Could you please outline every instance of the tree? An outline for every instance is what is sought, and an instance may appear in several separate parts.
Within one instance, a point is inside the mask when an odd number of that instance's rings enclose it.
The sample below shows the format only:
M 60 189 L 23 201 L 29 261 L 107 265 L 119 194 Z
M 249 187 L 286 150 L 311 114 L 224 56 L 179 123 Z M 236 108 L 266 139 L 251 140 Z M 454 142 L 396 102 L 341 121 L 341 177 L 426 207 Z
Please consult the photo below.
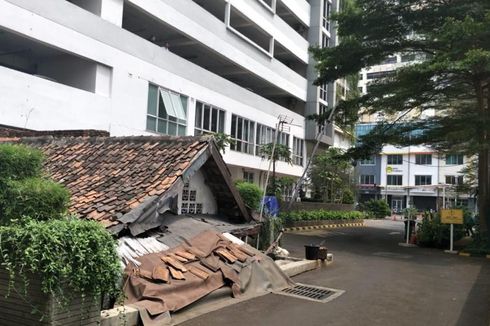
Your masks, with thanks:
M 309 173 L 309 177 L 311 181 L 313 189 L 313 197 L 321 200 L 324 202 L 342 202 L 347 201 L 349 194 L 345 194 L 349 192 L 352 194 L 353 185 L 352 178 L 352 166 L 349 159 L 343 156 L 343 151 L 337 148 L 329 148 L 329 149 L 321 153 L 314 158 L 313 165 Z
M 287 145 L 276 143 L 274 147 L 274 143 L 269 143 L 261 146 L 260 153 L 264 156 L 268 158 L 266 159 L 272 160 L 272 177 L 270 185 L 268 185 L 269 188 L 267 192 L 275 196 L 277 190 L 276 179 L 276 161 L 282 160 L 289 164 L 292 164 L 291 153 L 290 149 Z M 273 151 L 275 153 L 272 155 Z
M 334 17 L 338 24 L 338 32 L 342 41 L 336 48 L 312 49 L 319 74 L 316 84 L 333 81 L 358 72 L 363 68 L 379 63 L 388 56 L 399 53 L 416 59 L 415 63 L 398 70 L 392 75 L 370 85 L 369 93 L 357 98 L 340 101 L 336 110 L 340 113 L 363 108 L 369 113 L 382 112 L 395 117 L 394 121 L 382 123 L 369 134 L 360 139 L 361 145 L 347 152 L 350 157 L 358 159 L 380 151 L 384 144 L 422 144 L 429 145 L 442 152 L 457 152 L 469 156 L 478 155 L 478 200 L 481 231 L 487 233 L 490 219 L 490 85 L 490 0 L 357 0 L 354 5 L 347 5 L 342 12 Z M 421 120 L 418 115 L 425 112 L 435 112 L 431 117 Z

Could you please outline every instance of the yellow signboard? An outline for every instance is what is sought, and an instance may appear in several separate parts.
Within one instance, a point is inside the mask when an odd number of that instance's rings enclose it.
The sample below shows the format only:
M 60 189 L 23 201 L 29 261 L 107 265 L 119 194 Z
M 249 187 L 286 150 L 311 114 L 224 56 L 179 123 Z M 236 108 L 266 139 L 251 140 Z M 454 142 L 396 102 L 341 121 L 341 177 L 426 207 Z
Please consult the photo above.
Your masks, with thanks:
M 393 173 L 393 168 L 391 166 L 387 166 L 386 168 L 386 172 L 389 173 Z
M 441 212 L 441 222 L 444 224 L 463 224 L 463 210 L 461 209 L 442 209 Z

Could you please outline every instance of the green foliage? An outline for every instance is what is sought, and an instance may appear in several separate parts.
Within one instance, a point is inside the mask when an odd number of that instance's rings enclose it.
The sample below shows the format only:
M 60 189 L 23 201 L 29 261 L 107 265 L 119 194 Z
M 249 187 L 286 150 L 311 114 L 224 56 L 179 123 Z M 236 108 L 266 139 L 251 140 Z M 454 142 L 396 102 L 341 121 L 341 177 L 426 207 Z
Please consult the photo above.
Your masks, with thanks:
M 361 219 L 365 218 L 365 213 L 358 211 L 329 211 L 321 209 L 311 211 L 301 210 L 297 211 L 283 212 L 280 214 L 280 218 L 285 222 L 307 221 L 332 220 L 350 220 Z
M 354 204 L 354 195 L 351 189 L 345 189 L 343 193 L 342 199 L 342 203 L 345 204 Z
M 31 275 L 41 279 L 42 291 L 47 294 L 54 294 L 59 298 L 67 298 L 67 294 L 62 292 L 62 287 L 66 287 L 80 293 L 91 294 L 96 298 L 103 294 L 116 295 L 120 291 L 117 283 L 121 275 L 121 266 L 116 251 L 116 242 L 106 230 L 98 222 L 81 220 L 73 218 L 59 220 L 41 221 L 30 220 L 0 227 L 0 259 L 2 267 L 6 269 L 10 277 L 10 290 L 16 279 L 27 281 Z
M 18 219 L 27 216 L 38 220 L 59 219 L 66 213 L 70 197 L 69 193 L 64 187 L 57 183 L 52 181 L 40 178 L 29 178 L 22 180 L 14 180 L 7 182 L 7 186 L 4 193 L 2 203 L 3 211 L 3 215 L 0 220 L 0 224 L 5 224 L 14 219 Z
M 8 180 L 19 180 L 32 177 L 39 176 L 42 170 L 43 156 L 39 150 L 33 149 L 23 145 L 0 144 L 0 183 L 3 183 Z
M 228 135 L 224 133 L 214 133 L 213 136 L 215 142 L 220 152 L 224 154 L 227 147 L 236 143 L 234 139 L 233 139 Z
M 344 153 L 341 149 L 333 147 L 315 156 L 312 167 L 309 172 L 309 176 L 312 184 L 313 192 L 313 197 L 324 202 L 335 202 L 340 203 L 344 201 L 344 192 L 350 192 L 345 199 L 347 200 L 349 196 L 353 197 L 354 182 L 353 177 L 353 169 L 349 159 L 343 156 Z
M 442 224 L 441 222 L 439 213 L 430 213 L 426 212 L 422 221 L 419 225 L 417 231 L 417 241 L 419 245 L 427 247 L 446 248 L 449 246 L 450 238 L 450 224 Z M 462 238 L 464 234 L 464 229 L 462 225 L 454 225 L 454 240 L 456 241 Z
M 260 147 L 260 154 L 264 156 L 268 159 L 272 159 L 271 158 L 275 161 L 282 160 L 286 162 L 287 163 L 292 164 L 291 153 L 289 146 L 282 144 L 276 143 L 275 148 L 273 143 L 267 143 L 269 144 L 265 144 Z M 272 153 L 273 149 L 274 148 L 274 155 L 272 157 Z
M 367 114 L 380 113 L 393 118 L 359 139 L 361 145 L 348 151 L 349 156 L 355 159 L 364 158 L 379 151 L 383 144 L 401 145 L 418 144 L 429 145 L 439 151 L 462 153 L 468 156 L 478 155 L 480 164 L 478 180 L 486 183 L 484 187 L 480 185 L 478 195 L 482 232 L 487 232 L 490 221 L 489 161 L 490 103 L 487 99 L 490 89 L 490 0 L 431 1 L 409 0 L 397 1 L 375 0 L 356 0 L 354 6 L 348 5 L 343 12 L 333 17 L 338 25 L 338 35 L 343 42 L 333 48 L 312 48 L 313 55 L 316 60 L 319 78 L 314 82 L 319 85 L 357 73 L 362 69 L 378 64 L 388 57 L 397 54 L 416 59 L 398 70 L 393 75 L 370 83 L 369 92 L 358 98 L 350 98 L 339 101 L 336 112 L 342 115 L 344 111 L 365 109 Z M 431 112 L 423 119 L 419 118 L 425 111 Z
M 387 216 L 391 215 L 391 211 L 390 208 L 388 204 L 385 200 L 379 200 L 371 199 L 363 204 L 362 207 L 364 212 L 366 212 L 367 216 L 371 218 L 383 219 Z
M 467 246 L 463 249 L 464 252 L 469 253 L 473 255 L 485 256 L 490 254 L 490 240 L 486 237 L 483 236 L 478 228 L 477 227 L 472 237 L 473 241 Z
M 252 183 L 241 181 L 236 181 L 235 185 L 239 192 L 246 206 L 250 208 L 255 210 L 259 210 L 262 196 L 262 190 L 256 185 Z

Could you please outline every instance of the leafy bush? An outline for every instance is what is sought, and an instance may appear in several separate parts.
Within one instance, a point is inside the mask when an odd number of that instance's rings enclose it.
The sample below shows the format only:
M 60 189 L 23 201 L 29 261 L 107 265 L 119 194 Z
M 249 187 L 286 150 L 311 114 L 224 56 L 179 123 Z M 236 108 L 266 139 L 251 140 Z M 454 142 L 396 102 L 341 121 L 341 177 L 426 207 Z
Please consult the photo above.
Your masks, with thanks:
M 246 206 L 250 207 L 251 209 L 258 210 L 260 209 L 260 205 L 263 192 L 258 186 L 252 183 L 241 181 L 237 181 L 235 184 Z
M 361 219 L 365 218 L 365 214 L 363 212 L 355 211 L 329 211 L 320 209 L 322 210 L 305 211 L 305 210 L 296 211 L 284 212 L 280 214 L 280 218 L 285 222 L 307 221 L 310 220 L 350 220 Z
M 383 200 L 379 200 L 371 199 L 363 204 L 362 206 L 362 210 L 367 213 L 368 218 L 375 218 L 382 219 L 391 214 L 391 211 L 389 205 Z
M 116 296 L 120 292 L 117 283 L 121 275 L 121 266 L 116 251 L 116 242 L 108 232 L 97 222 L 70 218 L 59 220 L 41 221 L 29 220 L 22 224 L 18 223 L 0 227 L 0 262 L 10 276 L 9 291 L 19 280 L 24 281 L 24 295 L 26 295 L 27 282 L 28 276 L 33 275 L 40 278 L 43 292 L 47 294 L 54 294 L 59 298 L 66 298 L 66 294 L 62 293 L 62 285 L 80 293 L 91 294 L 99 298 L 102 293 Z
M 446 248 L 449 246 L 450 240 L 450 224 L 442 224 L 441 222 L 439 213 L 425 213 L 422 221 L 419 225 L 417 231 L 417 241 L 419 245 L 427 247 Z M 462 238 L 464 234 L 464 229 L 462 225 L 454 225 L 454 240 L 456 241 Z
M 19 181 L 15 180 L 7 182 L 4 192 L 2 201 L 3 213 L 0 222 L 4 224 L 13 219 L 17 219 L 26 216 L 39 220 L 45 220 L 54 218 L 59 219 L 66 213 L 70 197 L 69 193 L 64 187 L 57 183 L 49 180 L 38 178 L 30 178 Z
M 353 190 L 347 189 L 346 188 L 343 192 L 342 197 L 342 203 L 345 204 L 354 204 L 354 195 L 352 191 Z
M 41 151 L 22 145 L 0 144 L 0 182 L 3 182 L 7 180 L 19 180 L 40 175 L 42 169 L 43 157 Z

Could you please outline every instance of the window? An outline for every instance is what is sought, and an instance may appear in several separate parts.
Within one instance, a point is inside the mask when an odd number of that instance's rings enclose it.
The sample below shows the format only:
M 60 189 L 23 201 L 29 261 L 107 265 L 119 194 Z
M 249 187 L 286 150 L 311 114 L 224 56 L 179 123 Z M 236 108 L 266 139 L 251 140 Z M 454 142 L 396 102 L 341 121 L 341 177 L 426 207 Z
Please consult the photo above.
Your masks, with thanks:
M 460 154 L 455 154 L 451 155 L 446 155 L 446 164 L 449 165 L 462 165 L 464 162 L 464 156 Z
M 204 103 L 198 102 L 196 104 L 195 129 L 195 134 L 197 135 L 210 132 L 217 132 L 224 133 L 225 111 Z
M 431 185 L 432 183 L 432 176 L 428 175 L 415 175 L 415 185 Z
M 203 214 L 203 202 L 198 202 L 198 195 L 197 190 L 190 188 L 189 182 L 185 183 L 182 191 L 181 200 L 182 201 L 181 205 L 180 214 Z
M 364 166 L 367 165 L 375 165 L 375 158 L 376 157 L 372 156 L 366 159 L 360 160 L 360 165 Z
M 304 162 L 304 140 L 299 138 L 293 137 L 293 147 L 292 158 L 293 164 L 303 166 Z
M 323 26 L 325 29 L 330 30 L 330 18 L 332 6 L 331 2 L 328 0 L 323 0 Z
M 231 138 L 235 140 L 235 144 L 230 145 L 232 150 L 249 154 L 253 154 L 254 150 L 254 138 L 255 122 L 249 120 L 233 114 L 232 117 L 231 134 Z
M 243 174 L 243 180 L 250 183 L 254 183 L 254 174 L 255 173 L 251 172 L 244 171 Z
M 260 124 L 257 124 L 256 133 L 255 144 L 256 148 L 255 151 L 255 155 L 261 155 L 261 146 L 267 144 L 273 143 L 275 141 L 276 133 L 275 129 L 271 127 Z M 277 140 L 279 144 L 281 144 L 289 147 L 289 135 L 281 131 Z
M 400 186 L 402 185 L 403 177 L 402 175 L 387 175 L 387 185 L 391 185 Z
M 387 164 L 390 165 L 402 165 L 403 163 L 403 155 L 399 154 L 390 154 L 392 155 L 387 155 Z
M 430 154 L 416 154 L 415 161 L 416 164 L 421 165 L 431 165 L 432 163 L 432 155 Z
M 390 56 L 386 58 L 380 63 L 383 64 L 392 64 L 397 63 L 397 57 L 395 56 Z
M 170 135 L 186 135 L 186 119 L 187 97 L 150 84 L 149 86 L 147 120 L 147 130 L 150 131 Z
M 375 176 L 373 175 L 360 175 L 360 184 L 363 185 L 374 185 L 375 183 Z
M 330 44 L 330 38 L 326 33 L 322 33 L 322 42 L 321 47 L 324 48 L 328 48 Z
M 367 78 L 368 80 L 373 79 L 378 79 L 385 78 L 391 76 L 396 72 L 392 70 L 391 71 L 387 71 L 377 72 L 367 73 Z
M 327 83 L 325 83 L 320 86 L 319 85 L 320 95 L 320 99 L 326 102 L 328 102 L 328 95 L 327 90 L 328 92 L 328 87 Z
M 464 177 L 462 176 L 446 175 L 445 178 L 445 182 L 446 184 L 455 185 L 462 185 L 464 182 Z

